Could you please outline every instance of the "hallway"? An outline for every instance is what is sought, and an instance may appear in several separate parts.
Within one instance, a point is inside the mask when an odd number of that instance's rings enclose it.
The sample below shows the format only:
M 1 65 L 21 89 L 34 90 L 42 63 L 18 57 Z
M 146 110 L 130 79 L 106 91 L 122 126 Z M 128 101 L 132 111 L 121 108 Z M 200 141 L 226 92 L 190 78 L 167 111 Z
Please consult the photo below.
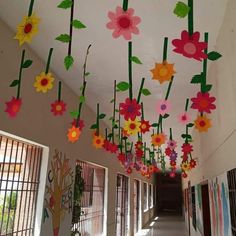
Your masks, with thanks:
M 151 223 L 150 226 L 145 229 L 141 230 L 142 231 L 135 235 L 139 236 L 173 236 L 171 235 L 180 236 L 187 236 L 187 232 L 183 218 L 181 216 L 177 216 L 169 215 L 166 214 L 155 218 Z

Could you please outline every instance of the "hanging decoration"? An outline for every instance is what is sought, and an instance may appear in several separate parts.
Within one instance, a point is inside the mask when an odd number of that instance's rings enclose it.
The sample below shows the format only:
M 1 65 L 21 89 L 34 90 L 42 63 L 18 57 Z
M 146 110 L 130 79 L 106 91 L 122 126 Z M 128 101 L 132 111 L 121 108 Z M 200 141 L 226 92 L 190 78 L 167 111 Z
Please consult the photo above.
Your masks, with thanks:
M 74 59 L 72 55 L 72 46 L 73 32 L 73 28 L 78 29 L 83 29 L 87 27 L 79 20 L 78 19 L 74 19 L 74 14 L 75 0 L 63 0 L 57 7 L 65 10 L 70 9 L 70 13 L 69 30 L 69 34 L 67 34 L 65 33 L 60 35 L 55 39 L 63 43 L 67 43 L 68 45 L 68 50 L 67 55 L 64 59 L 64 65 L 66 70 L 69 70 L 72 66 L 74 62 Z
M 31 43 L 32 39 L 38 32 L 38 25 L 40 21 L 40 19 L 34 14 L 33 13 L 34 0 L 31 0 L 30 3 L 28 11 L 28 15 L 23 17 L 23 18 L 22 22 L 18 25 L 17 30 L 17 32 L 14 38 L 18 40 L 20 46 L 26 42 L 29 43 Z
M 21 108 L 22 104 L 21 92 L 22 80 L 22 76 L 23 70 L 28 68 L 32 65 L 33 61 L 28 59 L 26 61 L 25 58 L 25 50 L 23 50 L 22 53 L 20 67 L 19 73 L 18 80 L 14 80 L 10 85 L 10 87 L 17 87 L 17 93 L 16 97 L 13 96 L 11 100 L 11 101 L 6 102 L 6 108 L 5 112 L 8 113 L 9 117 L 14 118 L 16 117 Z

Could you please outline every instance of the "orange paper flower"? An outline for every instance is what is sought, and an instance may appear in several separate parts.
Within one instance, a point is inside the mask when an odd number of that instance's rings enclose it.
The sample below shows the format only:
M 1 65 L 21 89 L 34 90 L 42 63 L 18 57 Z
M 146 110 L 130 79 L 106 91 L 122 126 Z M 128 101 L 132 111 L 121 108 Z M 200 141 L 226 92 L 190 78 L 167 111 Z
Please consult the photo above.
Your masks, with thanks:
M 93 138 L 93 146 L 97 149 L 99 149 L 103 147 L 104 143 L 104 138 L 100 135 L 94 135 Z
M 68 130 L 67 138 L 68 136 L 68 141 L 72 143 L 76 142 L 79 138 L 81 133 L 80 129 L 75 127 L 76 126 L 71 126 L 73 127 Z
M 160 134 L 156 134 L 152 135 L 152 143 L 154 146 L 158 146 L 159 147 L 165 143 L 166 139 L 166 138 L 165 134 L 161 133 Z
M 199 115 L 195 121 L 194 120 L 195 126 L 195 128 L 200 132 L 207 132 L 210 127 L 212 126 L 211 124 L 211 120 L 209 118 L 208 119 L 206 115 Z

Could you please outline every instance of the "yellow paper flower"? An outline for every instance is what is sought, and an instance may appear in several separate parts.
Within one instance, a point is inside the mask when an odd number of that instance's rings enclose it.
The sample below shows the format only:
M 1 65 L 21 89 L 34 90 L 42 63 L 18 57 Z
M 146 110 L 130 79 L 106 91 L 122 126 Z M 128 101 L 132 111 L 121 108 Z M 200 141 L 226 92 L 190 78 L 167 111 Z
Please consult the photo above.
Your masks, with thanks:
M 190 171 L 190 164 L 187 162 L 185 162 L 181 164 L 181 167 L 184 172 Z
M 74 126 L 71 127 L 73 128 L 68 129 L 67 138 L 68 136 L 68 141 L 72 143 L 76 142 L 79 138 L 81 134 L 81 133 L 80 129 Z
M 47 75 L 45 72 L 41 72 L 41 74 L 35 78 L 36 82 L 34 83 L 34 87 L 35 87 L 37 92 L 41 92 L 45 93 L 52 89 L 53 87 L 53 83 L 54 79 L 51 73 L 47 73 Z
M 104 142 L 104 138 L 100 135 L 94 135 L 93 138 L 93 144 L 96 149 L 99 149 L 103 147 Z
M 124 127 L 124 131 L 126 131 L 128 135 L 136 135 L 139 131 L 140 133 L 140 123 L 141 125 L 140 121 L 138 121 L 137 117 L 133 122 L 131 119 L 127 119 L 129 120 L 125 122 Z
M 23 21 L 18 25 L 17 29 L 17 33 L 14 39 L 16 39 L 19 41 L 20 47 L 23 43 L 27 42 L 30 43 L 32 39 L 32 37 L 38 33 L 38 24 L 40 20 L 40 19 L 33 14 L 30 16 L 24 16 Z
M 155 63 L 155 69 L 154 67 L 151 71 L 153 75 L 153 80 L 160 80 L 158 81 L 162 84 L 165 81 L 170 81 L 172 77 L 175 72 L 174 68 L 174 64 L 168 64 L 167 61 L 162 62 L 164 63 Z
M 210 127 L 212 126 L 211 124 L 211 120 L 209 118 L 208 119 L 206 115 L 200 116 L 200 114 L 194 122 L 195 124 L 195 128 L 200 132 L 207 132 Z
M 159 147 L 165 143 L 166 139 L 166 135 L 163 133 L 159 133 L 161 134 L 156 134 L 152 135 L 152 143 L 154 146 L 158 146 Z

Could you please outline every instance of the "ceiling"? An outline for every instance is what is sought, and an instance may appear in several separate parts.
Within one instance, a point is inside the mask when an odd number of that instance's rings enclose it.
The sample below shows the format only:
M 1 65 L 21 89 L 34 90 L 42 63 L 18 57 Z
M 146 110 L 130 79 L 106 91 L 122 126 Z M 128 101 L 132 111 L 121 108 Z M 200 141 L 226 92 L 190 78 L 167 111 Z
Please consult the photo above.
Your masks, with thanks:
M 51 66 L 52 70 L 63 79 L 68 86 L 78 94 L 81 83 L 82 66 L 84 61 L 85 53 L 88 45 L 92 44 L 88 61 L 88 70 L 91 74 L 88 83 L 86 103 L 95 111 L 97 100 L 101 105 L 101 109 L 104 113 L 111 114 L 113 105 L 109 102 L 113 95 L 113 81 L 128 80 L 127 55 L 127 42 L 123 38 L 113 39 L 112 32 L 106 28 L 106 23 L 109 21 L 107 15 L 108 11 L 114 11 L 117 5 L 122 5 L 122 0 L 88 0 L 84 1 L 80 0 L 75 0 L 76 5 L 75 10 L 75 17 L 83 22 L 87 27 L 87 29 L 79 30 L 74 30 L 72 53 L 75 59 L 75 63 L 72 69 L 68 71 L 64 70 L 63 60 L 67 52 L 67 45 L 55 40 L 56 37 L 62 33 L 68 33 L 70 10 L 63 10 L 56 7 L 61 1 L 35 0 L 34 12 L 41 18 L 39 29 L 39 33 L 34 39 L 30 46 L 44 62 L 47 58 L 49 47 L 54 47 L 54 54 Z M 194 96 L 198 88 L 189 83 L 193 75 L 201 71 L 202 63 L 195 60 L 188 59 L 178 54 L 171 52 L 173 48 L 171 44 L 172 39 L 179 38 L 182 30 L 187 29 L 187 18 L 181 19 L 176 17 L 173 12 L 177 0 L 130 0 L 129 6 L 135 8 L 135 15 L 140 16 L 142 20 L 141 24 L 139 25 L 140 35 L 133 37 L 133 54 L 138 56 L 142 61 L 144 65 L 133 65 L 133 71 L 134 91 L 138 91 L 142 77 L 146 77 L 145 87 L 149 88 L 152 93 L 150 97 L 144 97 L 143 100 L 145 107 L 145 118 L 153 122 L 157 121 L 158 116 L 156 110 L 156 104 L 158 99 L 164 98 L 167 89 L 167 85 L 160 85 L 158 81 L 151 80 L 151 75 L 150 71 L 154 66 L 154 62 L 162 62 L 163 41 L 164 37 L 169 37 L 169 53 L 168 58 L 170 63 L 175 63 L 176 74 L 170 96 L 170 100 L 172 104 L 172 109 L 171 116 L 165 121 L 164 126 L 167 132 L 172 126 L 174 134 L 174 138 L 181 141 L 180 135 L 185 129 L 177 123 L 177 116 L 184 108 L 186 98 Z M 194 23 L 195 31 L 205 32 L 209 32 L 209 49 L 214 50 L 217 38 L 224 16 L 227 0 L 198 0 L 194 2 Z M 12 0 L 0 1 L 0 17 L 14 32 L 19 22 L 21 22 L 23 16 L 27 14 L 28 7 L 30 0 L 24 0 L 18 1 Z M 119 94 L 119 100 L 123 101 L 128 94 L 125 91 L 124 94 Z

